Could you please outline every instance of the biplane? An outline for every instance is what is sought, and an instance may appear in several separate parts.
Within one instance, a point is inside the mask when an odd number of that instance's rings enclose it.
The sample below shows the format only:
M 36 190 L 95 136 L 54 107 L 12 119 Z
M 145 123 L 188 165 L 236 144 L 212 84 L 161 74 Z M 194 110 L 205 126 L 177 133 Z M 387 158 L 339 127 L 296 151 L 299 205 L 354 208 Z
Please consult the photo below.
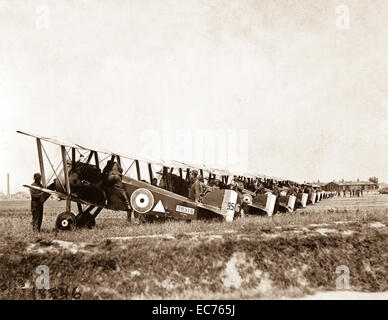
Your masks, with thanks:
M 104 181 L 103 168 L 108 161 L 116 162 L 123 168 L 122 179 L 122 184 L 128 197 L 131 209 L 135 215 L 151 220 L 158 219 L 180 219 L 189 221 L 197 219 L 218 219 L 230 222 L 240 215 L 241 201 L 237 192 L 233 190 L 220 188 L 207 190 L 199 201 L 190 200 L 187 195 L 188 190 L 190 170 L 199 170 L 201 174 L 208 173 L 211 180 L 216 172 L 204 167 L 187 164 L 175 161 L 156 161 L 139 157 L 129 156 L 92 146 L 86 146 L 59 139 L 18 131 L 16 132 L 36 139 L 39 163 L 43 187 L 28 185 L 23 186 L 32 189 L 37 189 L 47 195 L 54 195 L 59 198 L 66 201 L 65 210 L 57 216 L 55 225 L 57 229 L 64 230 L 86 227 L 91 228 L 95 226 L 97 217 L 103 209 L 127 211 L 128 209 L 122 196 L 115 188 Z M 58 166 L 51 160 L 44 146 L 45 142 L 60 148 L 60 160 Z M 51 177 L 46 179 L 45 159 L 52 171 Z M 220 172 L 222 183 L 227 185 L 228 181 L 226 175 Z M 77 204 L 78 213 L 74 214 L 71 207 L 72 201 Z M 135 171 L 135 177 L 129 173 Z
M 334 192 L 329 192 L 323 191 L 319 185 L 313 184 L 303 184 L 280 178 L 262 175 L 242 174 L 237 174 L 238 181 L 247 181 L 249 186 L 250 180 L 262 182 L 266 180 L 269 180 L 271 184 L 276 182 L 280 187 L 278 192 L 274 192 L 273 188 L 265 189 L 261 194 L 257 194 L 251 190 L 243 190 L 243 201 L 248 205 L 243 208 L 245 213 L 261 214 L 264 213 L 270 215 L 277 213 L 293 212 L 299 208 L 306 208 L 307 205 L 314 204 L 323 200 L 334 196 Z M 307 187 L 308 191 L 301 192 L 291 186 Z
M 264 181 L 265 180 L 270 180 L 272 184 L 273 182 L 286 181 L 283 179 L 262 175 L 257 175 L 246 173 L 239 173 L 233 172 L 233 180 L 237 181 L 236 185 L 242 184 L 237 189 L 242 198 L 244 213 L 251 214 L 267 214 L 269 217 L 278 212 L 293 212 L 300 205 L 306 207 L 307 195 L 302 195 L 301 199 L 303 202 L 298 200 L 297 196 L 288 193 L 288 188 L 285 187 L 281 189 L 279 195 L 274 195 L 272 189 L 265 188 L 257 192 L 255 185 Z M 246 188 L 247 184 L 251 188 Z
M 309 192 L 308 195 L 308 199 L 307 204 L 315 204 L 316 202 L 316 196 L 317 196 L 316 192 Z
M 244 214 L 266 214 L 270 217 L 275 212 L 277 197 L 273 195 L 271 190 L 265 189 L 263 194 L 257 193 L 255 191 L 245 188 L 246 184 L 250 185 L 254 185 L 260 179 L 266 177 L 262 175 L 255 175 L 247 173 L 239 173 L 233 172 L 233 180 L 241 182 L 241 186 L 237 188 L 242 199 L 243 205 L 242 207 Z M 239 182 L 236 182 L 237 186 L 238 186 Z
M 296 196 L 297 200 L 296 202 L 297 208 L 300 207 L 305 208 L 307 206 L 308 194 L 308 193 L 299 192 Z
M 315 191 L 317 195 L 316 198 L 316 202 L 320 202 L 322 200 L 327 198 L 327 193 L 324 191 L 322 191 L 320 186 L 318 185 L 312 185 L 312 186 Z

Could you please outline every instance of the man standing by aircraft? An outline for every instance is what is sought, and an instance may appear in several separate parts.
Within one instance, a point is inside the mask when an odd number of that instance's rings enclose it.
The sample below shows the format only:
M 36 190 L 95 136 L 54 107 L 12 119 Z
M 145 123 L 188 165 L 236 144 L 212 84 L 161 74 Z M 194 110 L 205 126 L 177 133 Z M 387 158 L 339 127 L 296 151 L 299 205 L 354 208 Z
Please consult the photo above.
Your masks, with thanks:
M 275 196 L 280 196 L 280 190 L 278 186 L 278 183 L 276 182 L 274 182 L 272 188 L 272 194 L 277 195 Z
M 213 189 L 211 189 L 212 191 L 219 190 L 220 188 L 220 180 L 216 179 L 214 182 L 213 186 L 211 188 Z
M 298 192 L 297 188 L 294 184 L 290 183 L 289 186 L 289 188 L 287 194 L 290 195 L 296 196 Z
M 257 181 L 256 185 L 255 183 L 255 191 L 254 191 L 256 195 L 263 194 L 264 194 L 265 187 L 264 186 L 260 181 Z
M 198 176 L 198 172 L 195 170 L 194 170 L 190 172 L 190 184 L 188 192 L 188 198 L 191 200 L 198 202 L 199 200 L 200 195 L 201 191 L 200 183 L 197 177 Z
M 199 182 L 200 188 L 200 194 L 205 194 L 205 193 L 207 189 L 207 187 L 204 181 L 203 175 L 199 175 L 197 178 Z
M 121 196 L 122 200 L 125 204 L 126 206 L 127 216 L 127 220 L 131 222 L 132 213 L 133 211 L 129 203 L 129 200 L 125 189 L 122 183 L 122 173 L 123 171 L 119 163 L 115 161 L 111 160 L 109 160 L 106 166 L 103 171 L 103 174 L 106 175 L 106 182 L 108 186 L 113 186 L 113 187 Z
M 30 189 L 31 199 L 32 224 L 33 230 L 34 231 L 40 232 L 42 222 L 43 218 L 43 205 L 45 201 L 47 198 L 45 197 L 43 192 L 35 189 Z M 32 184 L 32 186 L 38 187 L 42 188 L 43 187 L 41 183 L 41 174 L 39 173 L 35 173 L 33 177 L 34 181 Z

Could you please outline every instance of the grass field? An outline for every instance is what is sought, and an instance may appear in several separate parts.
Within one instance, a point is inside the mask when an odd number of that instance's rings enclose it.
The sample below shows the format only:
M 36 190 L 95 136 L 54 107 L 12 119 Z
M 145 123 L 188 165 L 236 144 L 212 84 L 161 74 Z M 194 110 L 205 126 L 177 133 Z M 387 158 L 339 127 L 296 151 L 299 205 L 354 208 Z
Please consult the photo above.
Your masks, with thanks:
M 96 219 L 97 224 L 94 230 L 77 230 L 73 232 L 53 232 L 56 215 L 64 210 L 65 203 L 51 200 L 45 203 L 45 214 L 41 234 L 31 232 L 31 215 L 28 201 L 0 201 L 0 299 L 34 298 L 29 294 L 36 278 L 35 269 L 38 265 L 47 265 L 50 269 L 50 288 L 67 287 L 77 289 L 83 299 L 233 299 L 296 298 L 322 291 L 336 290 L 337 266 L 346 265 L 350 271 L 350 285 L 352 290 L 370 292 L 388 291 L 388 195 L 369 194 L 361 198 L 336 198 L 325 200 L 291 214 L 276 215 L 272 217 L 250 216 L 229 223 L 195 221 L 191 223 L 177 222 L 131 225 L 125 219 L 127 213 L 105 211 Z M 47 292 L 46 299 L 51 297 Z

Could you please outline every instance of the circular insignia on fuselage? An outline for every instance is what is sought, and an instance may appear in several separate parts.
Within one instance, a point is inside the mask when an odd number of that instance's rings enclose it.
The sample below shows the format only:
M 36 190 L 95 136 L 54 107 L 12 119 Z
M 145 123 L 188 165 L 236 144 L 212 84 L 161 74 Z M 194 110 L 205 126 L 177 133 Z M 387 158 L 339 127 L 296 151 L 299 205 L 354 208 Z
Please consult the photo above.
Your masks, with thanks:
M 148 190 L 144 188 L 139 188 L 133 192 L 130 198 L 130 203 L 132 207 L 136 212 L 140 213 L 144 213 L 148 212 L 153 208 L 154 202 L 154 197 L 152 193 Z
M 251 204 L 252 202 L 252 196 L 249 194 L 244 194 L 243 197 L 243 201 L 248 204 Z

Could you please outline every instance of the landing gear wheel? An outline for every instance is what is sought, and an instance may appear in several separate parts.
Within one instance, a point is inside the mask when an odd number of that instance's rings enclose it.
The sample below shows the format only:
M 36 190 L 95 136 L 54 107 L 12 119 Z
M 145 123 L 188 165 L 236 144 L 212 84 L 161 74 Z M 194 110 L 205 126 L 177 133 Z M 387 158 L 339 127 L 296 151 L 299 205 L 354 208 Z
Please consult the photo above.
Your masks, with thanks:
M 86 225 L 88 229 L 93 229 L 91 228 L 95 227 L 96 223 L 94 218 L 91 216 L 88 221 Z
M 92 229 L 96 224 L 95 219 L 91 214 L 87 213 L 82 213 L 76 217 L 77 223 L 77 227 L 81 228 L 86 227 L 89 229 Z
M 55 226 L 56 224 L 56 229 L 60 230 L 69 231 L 75 229 L 77 225 L 77 223 L 75 215 L 69 212 L 64 212 L 60 214 L 59 214 L 56 220 Z

